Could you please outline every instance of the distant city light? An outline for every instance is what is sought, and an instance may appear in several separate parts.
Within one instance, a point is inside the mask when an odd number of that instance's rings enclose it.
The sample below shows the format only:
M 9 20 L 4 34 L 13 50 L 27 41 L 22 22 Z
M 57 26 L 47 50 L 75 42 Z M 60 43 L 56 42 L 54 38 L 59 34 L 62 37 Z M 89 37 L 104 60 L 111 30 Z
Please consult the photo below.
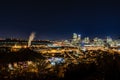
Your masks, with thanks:
M 64 59 L 63 58 L 53 57 L 48 60 L 52 63 L 50 64 L 54 65 L 59 64 L 64 62 Z

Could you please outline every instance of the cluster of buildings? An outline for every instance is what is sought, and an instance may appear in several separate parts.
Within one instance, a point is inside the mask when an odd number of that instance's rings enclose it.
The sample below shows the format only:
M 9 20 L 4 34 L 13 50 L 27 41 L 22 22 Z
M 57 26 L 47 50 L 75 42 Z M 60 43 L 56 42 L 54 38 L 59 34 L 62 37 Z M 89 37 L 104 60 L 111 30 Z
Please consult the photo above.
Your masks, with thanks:
M 12 48 L 16 50 L 15 48 L 24 48 L 28 47 L 28 43 L 30 47 L 33 47 L 37 50 L 44 48 L 50 49 L 48 48 L 62 47 L 66 47 L 67 45 L 67 49 L 69 47 L 73 47 L 86 48 L 86 47 L 88 48 L 93 47 L 95 48 L 100 47 L 115 48 L 119 48 L 120 46 L 120 42 L 119 38 L 118 40 L 113 39 L 110 37 L 109 36 L 104 39 L 96 37 L 92 39 L 88 37 L 81 38 L 81 35 L 79 34 L 73 33 L 72 39 L 67 40 L 57 41 L 43 40 L 44 41 L 38 40 L 34 40 L 33 41 L 34 35 L 30 35 L 30 39 L 28 41 L 26 40 L 8 39 L 4 40 L 0 40 L 0 47 L 5 47 Z
M 120 45 L 120 40 L 115 40 L 108 36 L 108 37 L 105 38 L 107 39 L 103 39 L 96 37 L 93 39 L 88 38 L 90 37 L 86 37 L 82 39 L 81 36 L 82 35 L 78 35 L 75 33 L 73 33 L 73 38 L 71 42 L 72 45 L 75 45 L 83 47 L 86 46 L 96 46 L 109 47 L 119 47 Z

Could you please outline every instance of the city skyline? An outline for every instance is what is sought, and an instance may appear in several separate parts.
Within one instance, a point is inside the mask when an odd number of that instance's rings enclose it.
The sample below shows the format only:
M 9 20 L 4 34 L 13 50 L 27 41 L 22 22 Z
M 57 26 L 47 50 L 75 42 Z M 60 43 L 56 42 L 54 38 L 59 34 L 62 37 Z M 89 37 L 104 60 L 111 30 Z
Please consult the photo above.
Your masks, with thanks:
M 1 9 L 0 18 L 0 38 L 9 37 L 28 38 L 31 32 L 36 32 L 36 38 L 43 39 L 66 39 L 73 38 L 70 36 L 74 33 L 77 33 L 82 35 L 82 37 L 88 37 L 86 36 L 95 37 L 101 37 L 103 38 L 107 36 L 116 37 L 120 37 L 120 33 L 119 32 L 120 27 L 119 20 L 120 22 L 120 17 L 119 13 L 120 13 L 119 9 L 120 7 L 118 3 L 114 1 L 83 1 L 79 2 L 73 1 L 65 2 L 51 2 L 47 1 L 41 2 L 35 2 L 31 0 L 29 2 L 25 1 L 24 3 L 20 2 L 16 2 L 15 4 L 11 2 L 0 3 L 0 11 Z

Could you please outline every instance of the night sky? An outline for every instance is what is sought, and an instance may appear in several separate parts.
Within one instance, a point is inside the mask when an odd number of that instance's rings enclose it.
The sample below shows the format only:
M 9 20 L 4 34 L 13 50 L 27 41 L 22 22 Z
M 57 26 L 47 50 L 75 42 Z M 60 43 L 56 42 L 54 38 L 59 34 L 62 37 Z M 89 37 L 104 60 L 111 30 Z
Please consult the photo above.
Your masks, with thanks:
M 82 37 L 88 36 L 92 37 L 96 37 L 96 36 L 104 38 L 104 37 L 108 36 L 115 37 L 119 37 L 120 35 L 120 6 L 119 2 L 112 1 L 108 0 L 108 1 L 103 0 L 90 1 L 92 0 L 85 1 L 87 0 L 80 0 L 76 1 L 74 0 L 70 0 L 67 2 L 63 2 L 60 0 L 61 1 L 57 2 L 59 0 L 54 1 L 48 0 L 50 1 L 43 0 L 39 0 L 39 2 L 32 0 L 21 2 L 13 2 L 10 0 L 2 3 L 0 3 L 0 38 L 12 37 L 17 38 L 28 38 L 31 32 L 36 32 L 36 39 L 67 39 L 72 38 L 72 33 L 77 33 L 82 35 Z M 15 0 L 17 1 L 19 0 Z

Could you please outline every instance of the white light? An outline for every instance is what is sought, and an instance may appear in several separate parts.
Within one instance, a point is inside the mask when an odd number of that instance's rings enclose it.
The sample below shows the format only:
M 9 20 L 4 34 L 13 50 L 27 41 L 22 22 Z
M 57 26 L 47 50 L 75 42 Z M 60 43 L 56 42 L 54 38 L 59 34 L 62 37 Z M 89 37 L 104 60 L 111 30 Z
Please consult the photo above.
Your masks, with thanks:
M 11 64 L 8 65 L 8 66 L 10 70 L 13 70 L 13 68 Z
M 79 34 L 78 36 L 80 37 L 82 35 Z
M 54 67 L 55 63 L 56 62 L 51 62 L 51 66 L 52 64 Z

